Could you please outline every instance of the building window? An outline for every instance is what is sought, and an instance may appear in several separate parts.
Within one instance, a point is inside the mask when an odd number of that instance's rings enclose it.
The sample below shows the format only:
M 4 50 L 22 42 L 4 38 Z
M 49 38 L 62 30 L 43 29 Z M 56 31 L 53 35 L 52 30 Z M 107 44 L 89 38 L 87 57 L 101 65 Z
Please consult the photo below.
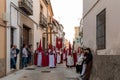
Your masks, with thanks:
M 97 26 L 96 30 L 97 28 L 96 33 L 97 33 L 96 36 L 97 40 L 96 38 L 97 42 L 96 40 L 97 44 L 97 49 L 100 50 L 101 50 L 106 48 L 106 33 L 105 35 L 106 31 L 105 29 L 106 25 L 106 10 L 105 9 L 97 15 L 97 24 L 96 28 Z

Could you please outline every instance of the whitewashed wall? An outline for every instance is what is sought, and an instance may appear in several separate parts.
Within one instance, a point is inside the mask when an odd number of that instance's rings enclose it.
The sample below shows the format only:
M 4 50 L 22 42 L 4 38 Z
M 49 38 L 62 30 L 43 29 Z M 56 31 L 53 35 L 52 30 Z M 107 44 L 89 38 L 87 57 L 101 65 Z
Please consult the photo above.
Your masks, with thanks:
M 19 39 L 20 36 L 19 31 L 19 27 L 17 23 L 17 19 L 18 21 L 17 16 L 17 11 L 14 7 L 10 7 L 10 3 L 13 2 L 17 7 L 18 5 L 18 0 L 6 0 L 6 5 L 7 3 L 6 7 L 7 11 L 6 11 L 8 15 L 9 21 L 8 19 L 7 27 L 8 25 L 7 32 L 7 36 L 6 34 L 7 38 L 7 51 L 6 56 L 7 54 L 6 66 L 7 70 L 6 68 L 6 73 L 9 73 L 10 71 L 10 50 L 11 44 L 10 46 L 11 42 L 10 40 L 12 39 L 10 38 L 11 32 L 10 27 L 11 27 L 15 28 L 14 35 L 14 45 L 17 45 L 18 48 L 20 48 L 20 42 L 19 44 L 20 40 L 19 42 L 20 38 Z M 17 69 L 19 66 L 19 60 L 18 62 Z M 11 23 L 9 22 L 11 21 Z M 11 17 L 11 20 L 10 19 Z
M 97 54 L 102 55 L 120 55 L 120 29 L 119 24 L 120 26 L 120 20 L 119 16 L 120 12 L 120 9 L 117 9 L 120 7 L 119 2 L 120 4 L 120 0 L 100 0 L 98 3 L 92 10 L 83 20 L 83 37 L 84 45 L 91 48 L 96 52 L 96 15 L 100 13 L 102 10 L 106 8 L 106 49 L 103 50 L 99 50 L 98 49 Z M 92 0 L 84 0 L 84 14 L 87 13 L 87 12 L 90 8 L 87 7 L 92 7 L 92 5 L 90 5 L 94 3 L 89 2 Z M 96 0 L 92 1 L 94 2 Z

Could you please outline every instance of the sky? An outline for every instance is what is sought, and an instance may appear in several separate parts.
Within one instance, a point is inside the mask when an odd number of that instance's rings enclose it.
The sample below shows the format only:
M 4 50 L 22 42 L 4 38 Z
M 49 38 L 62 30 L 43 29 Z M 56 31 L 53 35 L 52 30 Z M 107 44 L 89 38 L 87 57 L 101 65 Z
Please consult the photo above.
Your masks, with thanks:
M 73 41 L 74 35 L 74 28 L 75 26 L 79 26 L 80 24 L 80 19 L 82 18 L 83 6 L 83 1 L 81 0 L 51 0 L 52 8 L 53 8 L 54 18 L 60 22 L 60 25 L 61 23 L 64 27 L 64 30 L 66 34 L 65 37 L 67 39 L 71 42 Z

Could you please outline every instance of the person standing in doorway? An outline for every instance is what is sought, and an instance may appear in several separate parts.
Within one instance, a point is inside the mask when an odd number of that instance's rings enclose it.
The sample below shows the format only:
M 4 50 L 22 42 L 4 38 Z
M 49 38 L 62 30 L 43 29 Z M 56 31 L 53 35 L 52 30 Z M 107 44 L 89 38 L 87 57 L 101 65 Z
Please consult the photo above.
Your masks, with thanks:
M 29 45 L 27 49 L 28 51 L 28 53 L 27 64 L 30 64 L 28 65 L 32 64 L 32 45 Z
M 14 45 L 16 52 L 15 57 L 14 55 L 15 61 L 15 68 L 16 68 L 18 56 L 20 50 L 18 49 L 16 45 Z
M 23 45 L 22 54 L 22 65 L 23 69 L 25 67 L 27 67 L 27 61 L 28 53 L 27 48 L 28 46 L 27 45 Z
M 11 69 L 16 69 L 15 64 L 15 57 L 14 57 L 16 54 L 15 46 L 13 45 L 11 46 L 10 57 L 10 61 L 11 67 L 10 65 Z

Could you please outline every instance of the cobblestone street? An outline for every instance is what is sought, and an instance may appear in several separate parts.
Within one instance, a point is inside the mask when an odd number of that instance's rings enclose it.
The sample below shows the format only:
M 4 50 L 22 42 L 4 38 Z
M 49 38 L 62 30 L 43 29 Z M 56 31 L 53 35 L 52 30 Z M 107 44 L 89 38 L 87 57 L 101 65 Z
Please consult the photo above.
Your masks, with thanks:
M 57 68 L 50 69 L 49 67 L 43 67 L 43 68 L 32 66 L 23 70 L 21 70 L 12 74 L 8 75 L 8 76 L 1 79 L 0 80 L 81 80 L 79 79 L 78 78 L 79 74 L 76 74 L 75 69 L 76 68 L 66 68 L 65 64 L 57 64 Z

